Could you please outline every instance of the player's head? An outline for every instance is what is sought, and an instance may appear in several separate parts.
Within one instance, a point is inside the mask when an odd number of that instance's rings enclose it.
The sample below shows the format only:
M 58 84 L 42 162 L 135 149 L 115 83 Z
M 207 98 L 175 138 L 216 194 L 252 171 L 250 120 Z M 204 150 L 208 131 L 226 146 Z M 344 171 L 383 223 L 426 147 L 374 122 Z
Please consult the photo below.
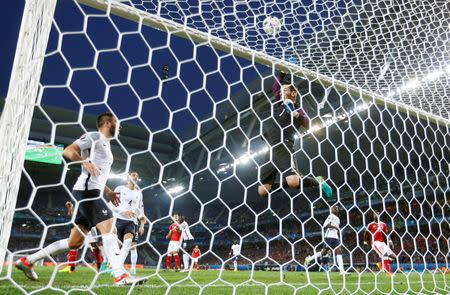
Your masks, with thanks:
M 184 216 L 182 214 L 178 214 L 178 221 L 179 223 L 183 223 L 184 221 Z
M 332 214 L 337 215 L 339 212 L 339 206 L 337 205 L 335 205 L 331 207 L 331 213 L 334 213 Z
M 373 210 L 372 219 L 374 221 L 378 221 L 380 216 L 380 212 L 376 210 L 374 212 Z
M 137 184 L 137 183 L 139 180 L 139 176 L 138 172 L 134 171 L 129 174 L 129 179 L 132 183 Z
M 198 249 L 200 247 L 197 245 L 195 245 L 195 248 Z
M 178 214 L 174 214 L 173 216 L 173 220 L 176 222 L 179 222 L 179 215 Z
M 288 74 L 287 74 L 281 82 L 282 88 L 282 98 L 285 99 L 289 99 L 295 102 L 297 97 L 298 92 L 296 87 L 294 86 L 292 78 L 292 75 Z
M 116 117 L 111 113 L 109 111 L 98 116 L 96 121 L 96 125 L 98 130 L 103 132 L 107 137 L 114 137 L 118 135 L 118 130 L 119 132 L 120 126 L 118 129 L 118 123 Z

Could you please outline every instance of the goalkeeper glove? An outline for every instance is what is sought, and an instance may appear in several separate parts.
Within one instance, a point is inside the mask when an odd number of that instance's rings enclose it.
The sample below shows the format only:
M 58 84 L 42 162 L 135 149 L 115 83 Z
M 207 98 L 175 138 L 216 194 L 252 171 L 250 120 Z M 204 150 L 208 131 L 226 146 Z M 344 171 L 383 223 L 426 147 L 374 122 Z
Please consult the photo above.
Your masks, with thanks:
M 298 117 L 299 115 L 299 114 L 296 110 L 293 101 L 289 99 L 284 99 L 283 102 L 286 113 L 287 112 L 291 114 L 295 117 Z

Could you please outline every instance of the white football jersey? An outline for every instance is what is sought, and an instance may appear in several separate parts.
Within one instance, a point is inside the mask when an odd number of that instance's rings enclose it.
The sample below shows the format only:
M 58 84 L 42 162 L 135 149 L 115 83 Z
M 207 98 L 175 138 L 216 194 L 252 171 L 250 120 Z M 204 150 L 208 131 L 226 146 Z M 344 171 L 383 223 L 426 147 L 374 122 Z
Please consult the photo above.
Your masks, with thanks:
M 125 184 L 120 186 L 116 187 L 114 191 L 120 193 L 120 203 L 116 208 L 110 201 L 109 204 L 113 212 L 115 217 L 120 219 L 132 221 L 138 225 L 138 218 L 144 214 L 144 210 L 142 194 L 140 190 L 135 188 L 134 190 L 129 189 Z M 123 214 L 127 211 L 132 211 L 136 214 L 134 218 L 130 218 Z
M 326 220 L 325 221 L 323 225 L 324 229 L 328 224 L 330 224 L 338 228 L 339 228 L 340 224 L 340 220 L 339 217 L 334 214 L 330 213 L 330 214 Z M 326 238 L 330 238 L 339 239 L 339 235 L 338 230 L 337 230 L 333 228 L 327 228 L 324 236 Z
M 190 231 L 188 223 L 185 221 L 183 221 L 179 226 L 182 232 L 182 239 L 183 241 L 188 240 L 193 240 L 194 238 Z
M 99 176 L 92 176 L 82 167 L 81 174 L 75 184 L 73 189 L 80 191 L 98 189 L 103 190 L 109 177 L 111 166 L 113 163 L 113 155 L 111 151 L 110 140 L 101 133 L 99 132 L 88 132 L 74 142 L 81 150 L 81 156 L 84 160 L 89 159 L 99 170 Z
M 234 256 L 240 255 L 240 245 L 238 244 L 233 244 L 231 247 L 232 252 Z

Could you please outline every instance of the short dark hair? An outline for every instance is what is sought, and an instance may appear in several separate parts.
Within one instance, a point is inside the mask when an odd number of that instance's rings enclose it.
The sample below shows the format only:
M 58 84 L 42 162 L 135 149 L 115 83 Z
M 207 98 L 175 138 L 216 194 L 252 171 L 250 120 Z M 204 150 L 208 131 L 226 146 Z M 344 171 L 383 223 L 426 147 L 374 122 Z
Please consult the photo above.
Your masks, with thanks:
M 110 112 L 106 112 L 98 116 L 96 122 L 97 128 L 101 128 L 106 122 L 111 122 L 114 117 L 114 115 Z
M 281 81 L 281 85 L 286 85 L 293 84 L 293 82 L 292 75 L 288 73 L 289 74 L 285 74 Z

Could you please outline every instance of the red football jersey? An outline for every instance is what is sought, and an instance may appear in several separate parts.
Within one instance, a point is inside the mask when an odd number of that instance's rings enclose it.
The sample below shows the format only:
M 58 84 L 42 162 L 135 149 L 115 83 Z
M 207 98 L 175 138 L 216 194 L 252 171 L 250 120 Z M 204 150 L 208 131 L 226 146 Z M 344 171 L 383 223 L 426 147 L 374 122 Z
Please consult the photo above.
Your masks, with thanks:
M 195 248 L 194 248 L 192 253 L 192 257 L 194 258 L 198 258 L 200 253 L 200 250 Z
M 387 232 L 387 227 L 385 223 L 384 222 L 380 222 L 376 223 L 377 222 L 371 222 L 368 226 L 368 230 L 372 235 L 372 239 L 371 243 L 374 243 L 372 242 L 377 241 L 384 242 L 384 236 Z
M 179 225 L 176 223 L 172 223 L 169 228 L 169 229 L 172 233 L 171 235 L 171 239 L 169 240 L 174 241 L 180 241 L 181 237 L 181 232 L 179 232 L 176 230 L 175 229 L 176 225 L 177 226 Z

